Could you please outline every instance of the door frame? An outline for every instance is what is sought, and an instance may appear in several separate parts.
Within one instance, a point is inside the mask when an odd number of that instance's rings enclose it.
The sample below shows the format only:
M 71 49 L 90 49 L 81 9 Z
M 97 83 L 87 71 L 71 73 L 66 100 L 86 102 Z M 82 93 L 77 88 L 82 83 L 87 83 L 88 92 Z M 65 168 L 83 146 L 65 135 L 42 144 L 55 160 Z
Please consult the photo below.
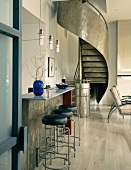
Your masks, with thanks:
M 13 72 L 12 82 L 13 80 L 12 87 L 13 85 L 12 92 L 12 136 L 8 139 L 1 143 L 0 144 L 0 155 L 1 155 L 12 148 L 12 169 L 19 170 L 20 168 L 20 153 L 18 145 L 18 139 L 20 128 L 22 121 L 22 107 L 21 88 L 22 80 L 21 76 L 22 50 L 22 19 L 21 21 L 22 15 L 22 0 L 13 0 L 13 27 L 11 27 L 0 22 L 0 34 L 2 34 L 8 37 L 12 37 L 13 39 L 13 67 L 12 74 Z

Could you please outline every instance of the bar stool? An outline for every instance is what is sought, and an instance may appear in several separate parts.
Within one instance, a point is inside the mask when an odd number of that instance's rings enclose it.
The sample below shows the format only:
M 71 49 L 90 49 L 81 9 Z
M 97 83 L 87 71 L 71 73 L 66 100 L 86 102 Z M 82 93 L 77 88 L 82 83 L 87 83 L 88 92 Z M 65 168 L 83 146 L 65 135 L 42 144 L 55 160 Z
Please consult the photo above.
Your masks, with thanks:
M 59 108 L 62 109 L 66 109 L 67 111 L 67 109 L 73 112 L 73 116 L 74 115 L 78 117 L 78 134 L 79 132 L 78 137 L 75 138 L 78 138 L 79 142 L 79 147 L 80 145 L 80 139 L 81 141 L 80 134 L 80 116 L 78 112 L 77 111 L 77 106 L 72 104 L 62 104 L 64 105 L 60 105 Z
M 70 120 L 74 122 L 74 136 L 69 136 L 72 137 L 73 137 L 74 140 L 72 144 L 73 144 L 73 147 L 72 147 L 74 150 L 73 154 L 74 152 L 74 156 L 75 158 L 76 147 L 75 142 L 76 144 L 75 137 L 76 139 L 75 132 L 75 119 L 74 121 L 71 117 L 73 116 L 73 112 L 67 109 L 55 109 L 53 110 L 52 110 L 51 114 L 57 114 L 61 115 L 66 116 L 68 121 L 70 121 Z M 67 123 L 68 123 L 68 122 L 67 121 Z M 71 142 L 70 143 L 71 145 Z M 71 147 L 71 146 L 70 145 L 70 147 Z M 70 151 L 70 153 L 71 153 L 71 152 Z
M 64 127 L 64 126 L 67 122 L 67 117 L 63 115 L 55 114 L 49 114 L 51 115 L 47 115 L 43 116 L 42 121 L 42 122 L 45 126 L 45 142 L 44 146 L 40 147 L 40 158 L 44 159 L 43 165 L 45 168 L 46 169 L 44 170 L 49 169 L 55 170 L 56 168 L 52 167 L 51 168 L 53 158 L 54 159 L 56 163 L 56 159 L 63 159 L 64 161 L 64 167 L 60 167 L 56 170 L 60 170 L 68 168 L 68 170 L 70 169 L 70 163 L 71 165 L 70 158 L 69 154 L 70 150 L 70 131 L 68 127 Z M 59 148 L 58 142 L 59 144 L 58 138 L 64 134 L 66 133 L 68 137 L 67 146 L 67 153 L 59 153 Z M 47 136 L 47 130 L 50 130 L 51 134 Z M 47 159 L 51 160 L 50 161 L 50 165 L 47 165 Z M 55 135 L 52 135 L 52 131 L 53 133 Z M 62 133 L 62 134 L 59 133 L 63 132 Z

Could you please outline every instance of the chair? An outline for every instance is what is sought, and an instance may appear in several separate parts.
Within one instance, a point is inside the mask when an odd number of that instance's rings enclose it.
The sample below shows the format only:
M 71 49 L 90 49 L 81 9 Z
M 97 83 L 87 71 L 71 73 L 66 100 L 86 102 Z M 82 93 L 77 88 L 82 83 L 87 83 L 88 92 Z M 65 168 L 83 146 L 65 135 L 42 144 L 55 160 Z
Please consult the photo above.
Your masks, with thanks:
M 123 96 L 121 97 L 120 93 L 116 85 L 112 86 L 115 87 L 118 94 L 123 104 L 125 104 L 129 103 L 130 105 L 131 101 L 131 97 L 130 99 L 128 96 Z
M 126 104 L 131 104 L 131 98 L 127 97 L 129 96 L 121 97 L 121 96 L 119 91 L 116 85 L 113 86 L 113 87 L 120 99 L 123 105 Z M 114 111 L 116 110 L 116 105 L 114 101 L 113 104 L 111 106 L 110 110 L 108 114 L 108 121 L 109 123 L 109 119 Z
M 118 110 L 119 114 L 122 115 L 123 119 L 125 115 L 131 115 L 131 102 L 129 101 L 124 100 L 120 98 L 120 94 L 116 87 L 117 86 L 113 86 L 110 90 L 112 96 L 114 100 L 114 101 L 113 105 L 112 105 L 108 115 L 108 122 L 109 124 L 109 120 L 112 114 L 115 110 Z

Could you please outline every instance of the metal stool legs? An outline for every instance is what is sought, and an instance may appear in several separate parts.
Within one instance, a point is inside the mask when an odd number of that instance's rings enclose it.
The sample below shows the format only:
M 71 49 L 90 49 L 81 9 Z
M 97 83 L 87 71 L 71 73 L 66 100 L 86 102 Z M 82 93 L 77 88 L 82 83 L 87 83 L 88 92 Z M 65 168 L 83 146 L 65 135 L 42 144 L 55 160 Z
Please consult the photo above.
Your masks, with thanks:
M 77 116 L 78 116 L 78 137 L 77 137 L 79 141 L 79 147 L 80 145 L 81 136 L 80 133 L 80 114 L 77 113 L 77 110 L 74 115 Z
M 55 126 L 50 128 L 51 133 L 50 131 L 50 136 L 47 136 L 47 129 L 48 129 L 50 129 L 46 127 L 46 124 L 45 127 L 45 144 L 40 149 L 40 156 L 43 160 L 44 159 L 43 165 L 45 168 L 45 170 L 47 169 L 56 170 L 61 170 L 66 169 L 70 170 L 70 163 L 71 165 L 70 158 L 70 131 L 68 127 L 63 127 Z M 61 142 L 60 142 L 59 138 L 63 138 L 66 133 L 67 139 L 67 153 L 60 153 L 60 149 L 65 145 Z M 52 168 L 53 162 L 54 161 L 56 161 L 56 159 L 61 159 L 65 162 L 63 162 L 63 166 L 58 168 Z M 47 164 L 47 160 L 49 160 L 48 162 Z M 60 131 L 62 132 L 59 132 Z

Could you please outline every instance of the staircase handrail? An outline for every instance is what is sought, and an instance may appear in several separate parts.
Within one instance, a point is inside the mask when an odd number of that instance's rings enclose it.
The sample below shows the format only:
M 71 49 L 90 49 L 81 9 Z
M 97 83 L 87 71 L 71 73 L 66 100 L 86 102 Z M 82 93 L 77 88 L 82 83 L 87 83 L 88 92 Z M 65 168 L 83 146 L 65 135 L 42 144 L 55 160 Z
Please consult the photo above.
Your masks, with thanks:
M 79 62 L 78 62 L 74 76 L 74 80 L 76 80 L 78 78 L 79 72 Z

